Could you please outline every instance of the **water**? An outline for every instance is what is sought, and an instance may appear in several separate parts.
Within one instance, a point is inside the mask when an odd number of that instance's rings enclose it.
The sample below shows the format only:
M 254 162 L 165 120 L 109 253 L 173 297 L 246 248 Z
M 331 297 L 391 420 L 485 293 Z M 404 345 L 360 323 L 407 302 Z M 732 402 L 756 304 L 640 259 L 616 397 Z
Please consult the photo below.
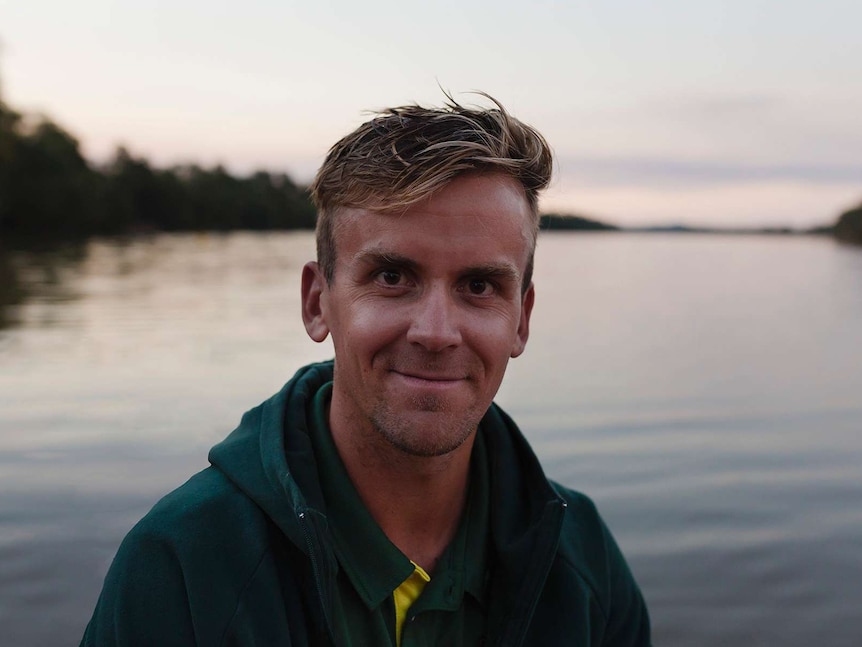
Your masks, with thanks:
M 537 300 L 527 352 L 512 363 L 498 399 L 521 424 L 551 476 L 592 495 L 610 524 L 648 598 L 658 645 L 807 645 L 862 645 L 862 251 L 817 238 L 561 233 L 541 236 L 536 269 Z M 124 533 L 161 495 L 204 466 L 207 449 L 231 431 L 241 413 L 277 390 L 300 364 L 331 356 L 331 346 L 308 341 L 299 319 L 299 269 L 314 249 L 310 234 L 162 235 L 126 243 L 103 241 L 53 252 L 4 254 L 0 263 L 0 644 L 25 647 L 76 644 L 88 619 L 113 554 Z

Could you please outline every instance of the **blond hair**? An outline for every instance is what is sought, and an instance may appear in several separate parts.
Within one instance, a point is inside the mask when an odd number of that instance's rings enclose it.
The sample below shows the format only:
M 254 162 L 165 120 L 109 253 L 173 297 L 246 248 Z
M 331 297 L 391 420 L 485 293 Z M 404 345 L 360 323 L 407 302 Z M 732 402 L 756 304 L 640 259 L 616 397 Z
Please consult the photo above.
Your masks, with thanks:
M 383 212 L 402 211 L 437 192 L 458 176 L 471 172 L 502 172 L 515 179 L 522 186 L 533 216 L 528 267 L 525 274 L 524 289 L 529 285 L 538 224 L 538 193 L 549 184 L 553 165 L 550 147 L 536 130 L 511 116 L 499 102 L 487 94 L 479 93 L 491 101 L 495 108 L 466 108 L 447 95 L 448 100 L 441 109 L 411 105 L 385 109 L 335 144 L 330 150 L 311 187 L 312 198 L 318 211 L 316 235 L 318 261 L 329 284 L 334 279 L 335 257 L 335 219 L 339 208 L 360 208 Z

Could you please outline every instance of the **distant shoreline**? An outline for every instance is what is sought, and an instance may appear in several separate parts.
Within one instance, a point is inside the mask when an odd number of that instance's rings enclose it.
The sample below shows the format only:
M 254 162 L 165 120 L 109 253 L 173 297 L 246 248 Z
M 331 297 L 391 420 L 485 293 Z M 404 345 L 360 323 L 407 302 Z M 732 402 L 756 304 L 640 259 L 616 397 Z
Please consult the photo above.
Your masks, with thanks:
M 586 232 L 593 231 L 629 233 L 653 233 L 731 235 L 823 235 L 828 236 L 835 235 L 835 225 L 826 225 L 808 228 L 795 228 L 783 226 L 761 227 L 729 227 L 693 226 L 674 224 L 637 227 L 621 226 L 582 216 L 552 213 L 542 215 L 540 221 L 540 230 L 554 232 L 569 231 Z
M 639 227 L 615 225 L 588 218 L 555 214 L 543 214 L 540 218 L 540 232 L 553 234 L 560 233 L 588 234 L 592 233 L 698 235 L 723 236 L 782 236 L 789 237 L 810 236 L 829 237 L 843 240 L 836 233 L 836 226 L 824 226 L 809 228 L 771 227 L 717 227 L 674 225 L 662 225 Z M 137 227 L 121 232 L 93 232 L 67 236 L 46 236 L 30 233 L 19 236 L 7 236 L 0 240 L 0 255 L 5 250 L 19 249 L 24 250 L 53 249 L 71 244 L 84 244 L 89 240 L 103 239 L 132 240 L 165 234 L 174 235 L 192 234 L 221 235 L 242 232 L 261 234 L 280 232 L 301 231 L 314 232 L 313 224 L 296 227 L 236 227 L 224 228 L 204 227 L 192 229 L 165 229 L 150 227 Z M 842 242 L 855 243 L 854 239 Z

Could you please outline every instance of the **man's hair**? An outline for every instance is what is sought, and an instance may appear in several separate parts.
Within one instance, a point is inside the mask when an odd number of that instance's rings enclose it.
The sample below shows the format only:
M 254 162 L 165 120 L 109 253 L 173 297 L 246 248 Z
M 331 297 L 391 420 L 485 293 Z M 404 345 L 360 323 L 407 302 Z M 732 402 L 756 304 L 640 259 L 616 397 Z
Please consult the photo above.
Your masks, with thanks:
M 511 116 L 499 102 L 487 94 L 480 93 L 496 105 L 488 109 L 463 107 L 447 94 L 448 101 L 440 108 L 427 108 L 415 104 L 381 110 L 376 116 L 336 143 L 330 150 L 311 187 L 311 195 L 318 212 L 316 233 L 318 262 L 328 283 L 333 282 L 335 265 L 335 221 L 340 208 L 359 208 L 382 212 L 400 212 L 437 192 L 457 177 L 470 172 L 502 172 L 515 179 L 523 188 L 533 217 L 528 264 L 524 275 L 523 290 L 530 284 L 538 223 L 538 194 L 550 181 L 553 163 L 550 146 L 536 130 Z

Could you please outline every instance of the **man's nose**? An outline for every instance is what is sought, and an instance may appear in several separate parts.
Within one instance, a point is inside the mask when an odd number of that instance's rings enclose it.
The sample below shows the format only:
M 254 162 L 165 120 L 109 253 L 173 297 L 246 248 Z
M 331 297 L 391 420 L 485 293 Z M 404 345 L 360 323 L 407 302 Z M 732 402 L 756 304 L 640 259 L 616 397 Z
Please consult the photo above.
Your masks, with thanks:
M 458 346 L 462 340 L 459 320 L 460 314 L 458 305 L 455 301 L 455 296 L 443 287 L 432 287 L 425 290 L 416 303 L 411 316 L 410 327 L 407 334 L 407 341 L 421 345 L 430 352 L 439 352 L 449 347 Z

